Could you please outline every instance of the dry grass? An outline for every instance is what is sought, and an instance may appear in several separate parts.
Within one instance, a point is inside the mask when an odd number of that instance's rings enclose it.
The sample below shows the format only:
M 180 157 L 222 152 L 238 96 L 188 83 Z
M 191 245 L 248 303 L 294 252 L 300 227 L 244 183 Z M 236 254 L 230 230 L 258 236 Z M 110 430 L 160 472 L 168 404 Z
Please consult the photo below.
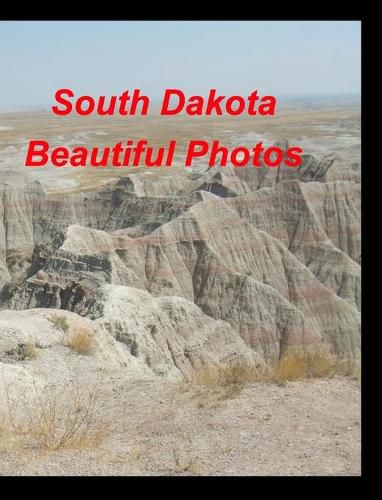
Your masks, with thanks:
M 258 375 L 259 369 L 247 363 L 238 362 L 223 366 L 210 367 L 197 371 L 192 382 L 196 387 L 200 388 L 198 402 L 198 407 L 212 407 L 217 405 L 220 401 L 231 398 L 239 394 L 246 384 L 253 382 Z
M 174 467 L 174 471 L 178 474 L 188 473 L 194 475 L 200 475 L 202 472 L 202 468 L 195 450 L 195 444 L 191 435 L 180 428 L 178 428 L 177 439 L 176 445 L 172 447 L 172 452 Z
M 42 450 L 52 451 L 64 448 L 95 447 L 99 445 L 106 436 L 105 430 L 107 427 L 98 415 L 98 386 L 88 389 L 85 393 L 81 391 L 78 384 L 73 384 L 68 388 L 59 389 L 53 386 L 38 387 L 34 382 L 33 389 L 23 394 L 12 392 L 9 385 L 4 386 L 4 403 L 0 416 L 1 427 L 0 432 L 8 438 L 7 442 L 13 446 L 17 444 L 23 447 L 32 446 Z
M 22 361 L 28 359 L 33 359 L 37 358 L 39 354 L 39 350 L 34 342 L 26 342 L 28 343 L 21 342 L 11 351 L 7 352 L 12 357 L 14 361 Z
M 36 343 L 26 343 L 24 349 L 24 353 L 25 359 L 34 359 L 38 357 L 39 353 L 39 351 L 35 344 Z
M 198 464 L 197 459 L 193 452 L 189 450 L 182 450 L 177 447 L 173 447 L 173 452 L 174 468 L 175 472 L 180 473 L 189 473 L 195 475 L 201 475 L 201 470 Z
M 70 326 L 68 321 L 65 316 L 58 314 L 53 314 L 49 319 L 49 320 L 53 325 L 56 329 L 60 330 L 66 334 L 69 330 Z
M 78 328 L 70 334 L 69 338 L 65 344 L 68 347 L 72 350 L 80 354 L 89 355 L 91 354 L 94 348 L 94 341 L 91 334 L 89 330 L 85 328 Z
M 234 363 L 224 366 L 210 367 L 196 372 L 195 377 L 193 382 L 198 385 L 211 385 L 224 386 L 238 384 L 245 384 L 253 381 L 255 376 L 256 376 L 260 373 L 260 369 L 256 368 L 250 364 L 238 362 L 239 363 Z
M 356 363 L 345 359 L 340 359 L 334 356 L 324 352 L 306 353 L 297 352 L 281 359 L 273 369 L 270 377 L 276 381 L 285 381 L 312 378 L 331 378 L 337 375 L 344 376 L 357 376 L 357 367 Z
M 199 393 L 198 407 L 212 407 L 220 401 L 236 396 L 247 384 L 258 382 L 269 383 L 284 385 L 289 381 L 313 378 L 331 378 L 335 376 L 348 376 L 359 379 L 359 365 L 354 361 L 338 358 L 325 352 L 306 353 L 302 352 L 296 352 L 285 356 L 272 365 L 258 366 L 244 362 L 232 363 L 228 365 L 211 367 L 200 370 L 195 374 L 192 384 L 202 389 Z

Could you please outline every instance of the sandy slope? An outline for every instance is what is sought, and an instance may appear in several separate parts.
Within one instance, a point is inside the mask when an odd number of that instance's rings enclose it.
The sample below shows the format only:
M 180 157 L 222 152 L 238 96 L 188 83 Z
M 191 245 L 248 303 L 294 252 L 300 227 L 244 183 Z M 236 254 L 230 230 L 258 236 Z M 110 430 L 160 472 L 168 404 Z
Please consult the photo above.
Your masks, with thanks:
M 221 395 L 198 388 L 161 381 L 133 381 L 118 371 L 105 376 L 100 390 L 103 416 L 112 416 L 113 424 L 107 428 L 108 435 L 99 447 L 53 452 L 42 452 L 34 448 L 12 446 L 3 439 L 0 443 L 0 475 L 235 475 L 360 475 L 360 398 L 358 382 L 348 379 L 320 380 L 288 383 L 284 386 L 255 384 L 246 388 L 240 393 L 219 401 Z

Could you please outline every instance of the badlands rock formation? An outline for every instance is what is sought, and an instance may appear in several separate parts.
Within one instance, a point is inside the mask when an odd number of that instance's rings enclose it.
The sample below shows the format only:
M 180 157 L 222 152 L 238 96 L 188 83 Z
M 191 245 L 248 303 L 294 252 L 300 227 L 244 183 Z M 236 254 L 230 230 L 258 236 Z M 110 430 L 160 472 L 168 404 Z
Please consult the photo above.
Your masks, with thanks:
M 262 362 L 278 358 L 291 349 L 327 349 L 341 356 L 353 357 L 358 355 L 360 343 L 360 178 L 350 167 L 346 170 L 337 155 L 332 154 L 318 160 L 307 154 L 300 169 L 213 168 L 199 174 L 158 176 L 138 173 L 129 175 L 98 191 L 62 196 L 48 196 L 37 181 L 22 187 L 0 184 L 0 303 L 2 309 L 13 310 L 0 313 L 0 357 L 27 334 L 22 328 L 7 334 L 1 324 L 28 321 L 37 332 L 48 331 L 42 342 L 55 342 L 45 320 L 49 309 L 60 309 L 88 323 L 90 328 L 105 338 L 116 339 L 110 345 L 114 358 L 157 375 L 190 378 L 197 368 L 238 358 Z

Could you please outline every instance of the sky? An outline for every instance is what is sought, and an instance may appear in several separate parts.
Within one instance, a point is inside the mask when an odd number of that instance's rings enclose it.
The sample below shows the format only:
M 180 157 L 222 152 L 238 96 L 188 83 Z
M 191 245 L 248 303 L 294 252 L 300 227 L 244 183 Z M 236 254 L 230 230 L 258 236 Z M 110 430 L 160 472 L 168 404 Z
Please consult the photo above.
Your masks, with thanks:
M 246 95 L 257 89 L 260 95 L 342 94 L 359 93 L 361 85 L 361 23 L 357 21 L 262 21 L 170 22 L 131 21 L 79 22 L 28 21 L 22 22 L 0 21 L 0 107 L 44 105 L 53 104 L 56 89 L 67 87 L 72 88 L 76 95 L 119 95 L 122 91 L 138 88 L 152 99 L 161 97 L 165 88 L 180 88 L 190 95 L 207 95 L 210 88 L 215 88 L 223 95 Z

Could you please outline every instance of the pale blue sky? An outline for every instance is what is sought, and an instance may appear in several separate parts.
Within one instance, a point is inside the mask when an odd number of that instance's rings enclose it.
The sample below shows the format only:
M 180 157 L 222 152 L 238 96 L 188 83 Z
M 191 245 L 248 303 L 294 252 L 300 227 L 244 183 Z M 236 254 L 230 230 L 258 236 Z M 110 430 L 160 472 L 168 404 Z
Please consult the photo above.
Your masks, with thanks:
M 166 87 L 180 88 L 192 94 L 204 94 L 213 87 L 223 94 L 247 94 L 257 88 L 261 94 L 289 95 L 303 94 L 356 93 L 360 92 L 361 22 L 350 21 L 294 22 L 289 21 L 271 22 L 147 22 L 71 22 L 10 22 L 0 21 L 0 106 L 49 105 L 53 100 L 54 93 L 58 88 L 71 87 L 76 94 L 109 95 L 128 89 L 139 88 L 152 98 L 160 97 Z

